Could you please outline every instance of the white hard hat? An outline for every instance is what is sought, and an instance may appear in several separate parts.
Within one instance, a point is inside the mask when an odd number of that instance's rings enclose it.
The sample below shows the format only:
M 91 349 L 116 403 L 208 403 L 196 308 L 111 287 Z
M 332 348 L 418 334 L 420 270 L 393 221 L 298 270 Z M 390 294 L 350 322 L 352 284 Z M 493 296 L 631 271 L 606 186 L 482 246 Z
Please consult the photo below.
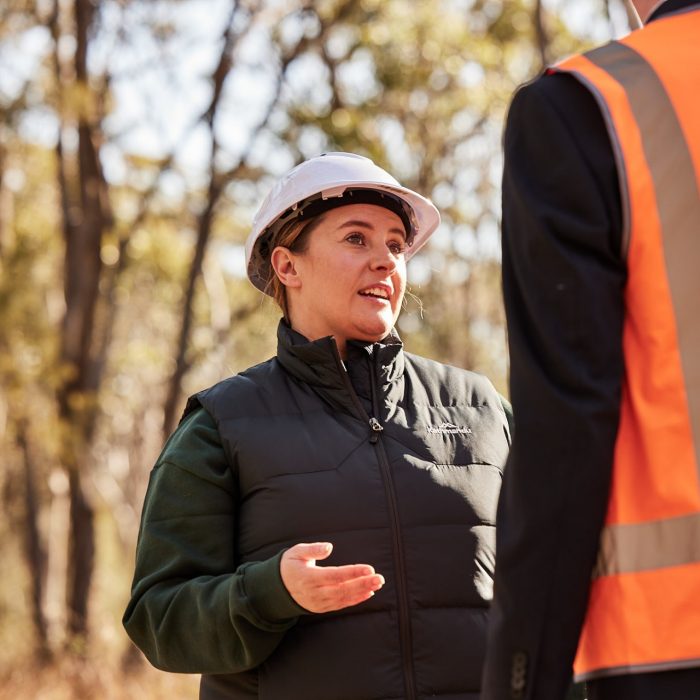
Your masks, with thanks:
M 406 260 L 417 252 L 439 225 L 440 217 L 438 210 L 428 199 L 400 185 L 398 181 L 368 158 L 351 153 L 331 152 L 310 159 L 296 166 L 279 180 L 265 199 L 253 220 L 252 229 L 245 246 L 247 272 L 252 284 L 265 293 L 268 280 L 263 278 L 251 263 L 254 249 L 261 238 L 276 231 L 287 222 L 299 216 L 314 203 L 339 198 L 337 203 L 328 202 L 321 207 L 326 209 L 355 202 L 376 203 L 396 211 L 405 223 L 409 244 L 406 253 Z M 376 202 L 361 193 L 375 193 Z

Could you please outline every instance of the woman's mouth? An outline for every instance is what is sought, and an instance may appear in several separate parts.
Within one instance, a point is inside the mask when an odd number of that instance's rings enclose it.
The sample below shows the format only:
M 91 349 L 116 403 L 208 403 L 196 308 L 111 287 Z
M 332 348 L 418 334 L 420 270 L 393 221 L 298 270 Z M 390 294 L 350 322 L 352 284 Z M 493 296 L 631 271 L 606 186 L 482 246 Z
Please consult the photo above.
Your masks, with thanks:
M 362 290 L 359 293 L 361 296 L 368 297 L 380 300 L 389 301 L 391 293 L 389 289 L 383 286 L 373 286 Z

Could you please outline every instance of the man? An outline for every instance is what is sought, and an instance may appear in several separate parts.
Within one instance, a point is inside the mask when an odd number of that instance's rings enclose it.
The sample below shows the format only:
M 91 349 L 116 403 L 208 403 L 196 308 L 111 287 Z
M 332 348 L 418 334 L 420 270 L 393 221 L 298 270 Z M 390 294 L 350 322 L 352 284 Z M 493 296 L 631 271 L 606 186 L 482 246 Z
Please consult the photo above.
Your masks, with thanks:
M 700 2 L 633 0 L 644 27 L 624 39 L 567 61 L 516 94 L 506 127 L 503 228 L 503 275 L 511 357 L 511 392 L 517 426 L 499 507 L 495 593 L 481 700 L 563 700 L 574 667 L 577 679 L 587 681 L 589 700 L 697 700 L 700 696 L 700 280 Z

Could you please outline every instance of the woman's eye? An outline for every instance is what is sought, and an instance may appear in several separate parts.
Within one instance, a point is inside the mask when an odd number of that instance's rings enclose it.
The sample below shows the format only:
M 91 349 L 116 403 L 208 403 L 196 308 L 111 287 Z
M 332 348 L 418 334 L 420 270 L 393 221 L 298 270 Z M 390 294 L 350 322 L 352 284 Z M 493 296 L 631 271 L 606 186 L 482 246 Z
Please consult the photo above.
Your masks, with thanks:
M 362 234 L 358 233 L 353 233 L 348 235 L 345 240 L 351 243 L 356 244 L 361 244 L 364 242 L 364 238 Z
M 394 242 L 389 242 L 388 246 L 390 250 L 394 255 L 398 255 L 402 254 L 405 250 L 405 245 L 401 242 L 396 241 Z

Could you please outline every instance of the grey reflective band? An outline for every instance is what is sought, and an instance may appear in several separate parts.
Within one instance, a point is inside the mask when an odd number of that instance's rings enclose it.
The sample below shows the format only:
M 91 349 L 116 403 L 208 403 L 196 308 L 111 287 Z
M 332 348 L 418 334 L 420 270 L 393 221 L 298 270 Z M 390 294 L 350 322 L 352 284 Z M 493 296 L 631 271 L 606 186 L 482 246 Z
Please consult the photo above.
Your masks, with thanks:
M 700 658 L 692 658 L 690 659 L 682 659 L 663 662 L 610 667 L 603 668 L 580 674 L 576 674 L 574 680 L 578 682 L 600 678 L 616 676 L 628 674 L 637 674 L 654 672 L 695 668 L 700 666 Z
M 626 259 L 628 253 L 630 236 L 630 223 L 631 219 L 627 169 L 621 146 L 617 137 L 613 118 L 608 105 L 605 99 L 596 86 L 587 76 L 576 70 L 571 70 L 570 74 L 588 88 L 597 103 L 611 139 L 611 144 L 618 176 L 622 214 L 622 232 L 620 244 L 620 249 L 623 259 Z
M 627 524 L 606 526 L 602 531 L 598 559 L 593 574 L 594 578 L 604 576 L 653 570 L 696 563 L 700 563 L 700 512 L 691 515 L 637 524 Z
M 624 89 L 640 132 L 644 152 L 653 180 L 662 232 L 663 249 L 678 337 L 678 342 L 694 446 L 696 465 L 700 469 L 700 320 L 697 310 L 700 297 L 700 197 L 697 175 L 690 151 L 677 115 L 665 88 L 654 69 L 638 52 L 620 42 L 614 42 L 586 54 L 589 60 L 614 78 Z M 692 72 L 693 66 L 683 66 L 684 70 Z

